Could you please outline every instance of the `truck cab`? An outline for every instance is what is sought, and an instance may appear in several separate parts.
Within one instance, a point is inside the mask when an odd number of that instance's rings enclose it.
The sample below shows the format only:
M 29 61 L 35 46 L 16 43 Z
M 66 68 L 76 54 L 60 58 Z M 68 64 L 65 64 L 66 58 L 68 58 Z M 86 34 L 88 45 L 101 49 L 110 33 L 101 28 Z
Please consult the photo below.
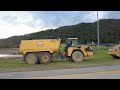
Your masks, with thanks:
M 66 41 L 66 45 L 67 47 L 76 46 L 80 45 L 80 41 L 79 43 L 78 38 L 68 38 Z
M 65 54 L 66 58 L 69 58 L 70 61 L 78 62 L 82 62 L 84 57 L 88 56 L 92 56 L 93 54 L 93 52 L 92 47 L 87 46 L 83 45 L 82 46 L 78 38 L 68 38 L 66 41 Z

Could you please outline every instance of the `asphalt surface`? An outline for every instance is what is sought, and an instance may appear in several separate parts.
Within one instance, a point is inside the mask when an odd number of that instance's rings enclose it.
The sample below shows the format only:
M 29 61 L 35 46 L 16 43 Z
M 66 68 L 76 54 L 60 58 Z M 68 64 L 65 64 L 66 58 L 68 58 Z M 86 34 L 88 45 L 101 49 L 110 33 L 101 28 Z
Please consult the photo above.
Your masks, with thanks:
M 0 79 L 120 79 L 120 65 L 116 65 L 114 66 L 108 66 L 92 67 L 86 68 L 72 69 L 68 69 L 54 70 L 38 71 L 22 72 L 18 72 L 4 73 L 0 73 Z

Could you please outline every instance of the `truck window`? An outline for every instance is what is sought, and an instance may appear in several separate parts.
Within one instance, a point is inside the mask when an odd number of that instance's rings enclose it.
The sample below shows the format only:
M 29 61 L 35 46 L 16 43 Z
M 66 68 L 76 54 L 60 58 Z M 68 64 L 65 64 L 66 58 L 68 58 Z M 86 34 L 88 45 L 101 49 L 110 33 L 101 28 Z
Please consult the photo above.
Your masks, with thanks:
M 72 40 L 72 45 L 80 45 L 80 42 L 77 40 Z
M 66 46 L 68 47 L 72 45 L 72 40 L 67 40 Z

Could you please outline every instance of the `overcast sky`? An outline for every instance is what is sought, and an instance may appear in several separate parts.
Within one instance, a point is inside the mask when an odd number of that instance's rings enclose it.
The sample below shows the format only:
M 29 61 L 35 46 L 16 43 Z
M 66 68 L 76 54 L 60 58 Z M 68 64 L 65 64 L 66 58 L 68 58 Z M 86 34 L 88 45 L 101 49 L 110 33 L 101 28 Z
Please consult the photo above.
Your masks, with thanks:
M 0 39 L 5 38 L 7 38 L 16 35 L 21 35 L 28 34 L 30 33 L 39 31 L 54 28 L 52 29 L 57 28 L 61 26 L 72 25 L 77 24 L 81 22 L 95 22 L 96 20 L 96 11 L 0 11 Z M 120 11 L 99 11 L 99 19 L 116 19 L 120 19 Z

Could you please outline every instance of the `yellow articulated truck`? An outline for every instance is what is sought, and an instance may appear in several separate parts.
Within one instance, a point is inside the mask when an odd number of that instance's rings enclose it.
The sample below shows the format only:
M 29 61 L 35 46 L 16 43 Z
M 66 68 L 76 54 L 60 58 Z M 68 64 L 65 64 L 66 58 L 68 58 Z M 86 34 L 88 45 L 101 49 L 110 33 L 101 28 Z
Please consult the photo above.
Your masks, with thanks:
M 28 64 L 35 64 L 39 63 L 42 64 L 46 64 L 51 63 L 53 56 L 53 54 L 57 53 L 58 55 L 60 52 L 59 53 L 60 49 L 61 39 L 39 39 L 37 40 L 22 40 L 20 44 L 20 54 L 24 55 L 23 56 L 23 61 L 24 61 Z M 67 58 L 71 61 L 76 62 L 82 62 L 84 59 L 84 57 L 91 56 L 93 56 L 93 52 L 92 48 L 88 46 L 80 45 L 80 43 L 78 39 L 79 38 L 68 38 L 66 41 L 65 54 L 62 56 L 66 56 L 64 57 Z
M 114 46 L 109 49 L 108 54 L 109 55 L 110 55 L 114 58 L 120 58 L 120 44 L 115 46 Z

